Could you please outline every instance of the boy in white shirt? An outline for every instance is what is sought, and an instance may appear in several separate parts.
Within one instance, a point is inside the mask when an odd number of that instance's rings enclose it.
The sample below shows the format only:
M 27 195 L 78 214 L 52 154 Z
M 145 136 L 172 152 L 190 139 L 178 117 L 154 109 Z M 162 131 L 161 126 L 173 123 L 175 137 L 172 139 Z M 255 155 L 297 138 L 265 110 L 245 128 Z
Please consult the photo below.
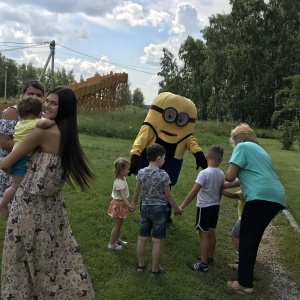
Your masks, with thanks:
M 201 243 L 201 251 L 200 262 L 188 265 L 189 269 L 205 272 L 209 271 L 208 265 L 213 263 L 213 257 L 216 244 L 215 228 L 217 224 L 219 211 L 219 201 L 221 199 L 224 181 L 224 173 L 220 170 L 219 165 L 221 163 L 223 156 L 223 147 L 212 145 L 210 148 L 206 157 L 209 167 L 201 171 L 198 175 L 193 188 L 188 194 L 180 206 L 183 210 L 197 195 L 197 201 L 196 205 L 197 209 L 196 224 L 196 230 L 199 230 L 199 234 Z

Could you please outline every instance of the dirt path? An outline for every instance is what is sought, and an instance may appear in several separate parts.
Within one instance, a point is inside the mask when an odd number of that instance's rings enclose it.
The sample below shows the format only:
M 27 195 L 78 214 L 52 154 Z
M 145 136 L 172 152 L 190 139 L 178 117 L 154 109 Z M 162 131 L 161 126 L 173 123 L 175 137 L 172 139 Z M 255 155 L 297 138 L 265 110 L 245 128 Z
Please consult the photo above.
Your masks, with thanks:
M 267 228 L 265 232 L 259 248 L 257 259 L 262 263 L 268 266 L 271 272 L 272 279 L 270 289 L 271 299 L 282 300 L 300 300 L 300 290 L 296 283 L 289 279 L 285 271 L 284 266 L 280 264 L 281 259 L 279 258 L 281 257 L 276 239 L 274 233 L 274 227 L 271 223 Z

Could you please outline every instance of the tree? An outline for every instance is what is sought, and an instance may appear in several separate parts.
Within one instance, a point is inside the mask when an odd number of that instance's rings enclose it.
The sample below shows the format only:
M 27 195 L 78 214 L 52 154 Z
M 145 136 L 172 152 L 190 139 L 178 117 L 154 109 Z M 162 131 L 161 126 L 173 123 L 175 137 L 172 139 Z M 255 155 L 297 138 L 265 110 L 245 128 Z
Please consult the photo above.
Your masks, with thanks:
M 63 66 L 61 70 L 59 68 L 55 74 L 55 85 L 58 86 L 66 86 L 68 85 L 76 82 L 74 75 L 73 70 L 71 70 L 67 73 L 65 68 Z
M 200 40 L 195 40 L 189 35 L 185 42 L 181 46 L 179 50 L 179 58 L 184 61 L 184 65 L 180 73 L 184 86 L 181 88 L 184 89 L 184 96 L 190 99 L 195 103 L 199 113 L 202 119 L 207 119 L 207 106 L 208 98 L 205 92 L 203 84 L 206 76 L 204 65 L 206 58 L 206 53 L 205 44 Z
M 203 30 L 203 35 L 206 41 L 207 51 L 207 60 L 206 65 L 208 74 L 206 80 L 212 92 L 209 105 L 209 111 L 215 111 L 227 109 L 228 114 L 236 121 L 245 121 L 260 127 L 268 127 L 271 123 L 271 117 L 275 108 L 275 92 L 283 87 L 283 78 L 300 73 L 299 50 L 300 35 L 296 33 L 300 32 L 300 21 L 298 15 L 300 1 L 284 0 L 271 0 L 267 2 L 263 0 L 231 0 L 232 12 L 227 15 L 218 15 L 210 18 L 210 25 Z
M 125 104 L 128 105 L 132 105 L 132 94 L 130 88 L 131 83 L 128 82 L 126 86 L 125 95 Z M 144 102 L 144 99 L 143 100 Z
M 173 54 L 165 48 L 164 47 L 163 52 L 164 56 L 160 59 L 161 71 L 157 73 L 159 77 L 160 75 L 163 79 L 159 83 L 159 93 L 164 92 L 171 92 L 173 93 L 182 95 L 182 87 L 181 80 L 179 72 L 179 68 Z
M 276 94 L 276 103 L 278 110 L 275 111 L 272 116 L 272 119 L 274 127 L 278 127 L 276 126 L 282 124 L 286 121 L 294 121 L 298 122 L 298 127 L 300 127 L 300 75 L 295 76 L 291 76 L 286 78 L 285 77 L 286 87 L 280 90 Z
M 132 96 L 132 105 L 140 107 L 143 107 L 144 103 L 144 97 L 143 93 L 142 93 L 140 88 L 136 88 L 133 93 Z

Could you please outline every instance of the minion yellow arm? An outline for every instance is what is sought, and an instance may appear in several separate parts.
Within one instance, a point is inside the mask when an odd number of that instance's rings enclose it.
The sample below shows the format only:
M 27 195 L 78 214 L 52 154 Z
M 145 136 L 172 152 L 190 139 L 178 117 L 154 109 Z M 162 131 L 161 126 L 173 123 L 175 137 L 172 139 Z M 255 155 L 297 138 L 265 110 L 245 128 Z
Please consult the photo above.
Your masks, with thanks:
M 187 138 L 186 149 L 190 151 L 193 155 L 194 154 L 198 152 L 202 152 L 202 150 L 198 143 L 197 139 L 193 136 L 191 136 Z
M 130 150 L 131 155 L 136 155 L 140 156 L 144 149 L 148 147 L 149 145 L 154 143 L 156 136 L 155 138 L 155 134 L 150 126 L 144 125 L 142 125 L 133 145 L 131 152 Z

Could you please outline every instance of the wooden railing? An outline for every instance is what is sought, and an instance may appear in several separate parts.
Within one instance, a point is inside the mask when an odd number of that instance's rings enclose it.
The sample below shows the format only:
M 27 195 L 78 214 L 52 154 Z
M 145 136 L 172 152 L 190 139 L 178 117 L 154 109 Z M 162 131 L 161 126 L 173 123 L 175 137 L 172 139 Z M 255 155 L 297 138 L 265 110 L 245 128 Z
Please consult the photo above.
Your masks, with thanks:
M 82 110 L 91 111 L 99 110 L 112 111 L 120 107 L 125 106 L 125 97 L 128 81 L 128 73 L 117 73 L 113 74 L 112 71 L 110 74 L 103 76 L 97 76 L 90 78 L 83 82 L 78 83 L 67 86 L 73 90 L 77 97 L 77 106 L 78 110 Z

